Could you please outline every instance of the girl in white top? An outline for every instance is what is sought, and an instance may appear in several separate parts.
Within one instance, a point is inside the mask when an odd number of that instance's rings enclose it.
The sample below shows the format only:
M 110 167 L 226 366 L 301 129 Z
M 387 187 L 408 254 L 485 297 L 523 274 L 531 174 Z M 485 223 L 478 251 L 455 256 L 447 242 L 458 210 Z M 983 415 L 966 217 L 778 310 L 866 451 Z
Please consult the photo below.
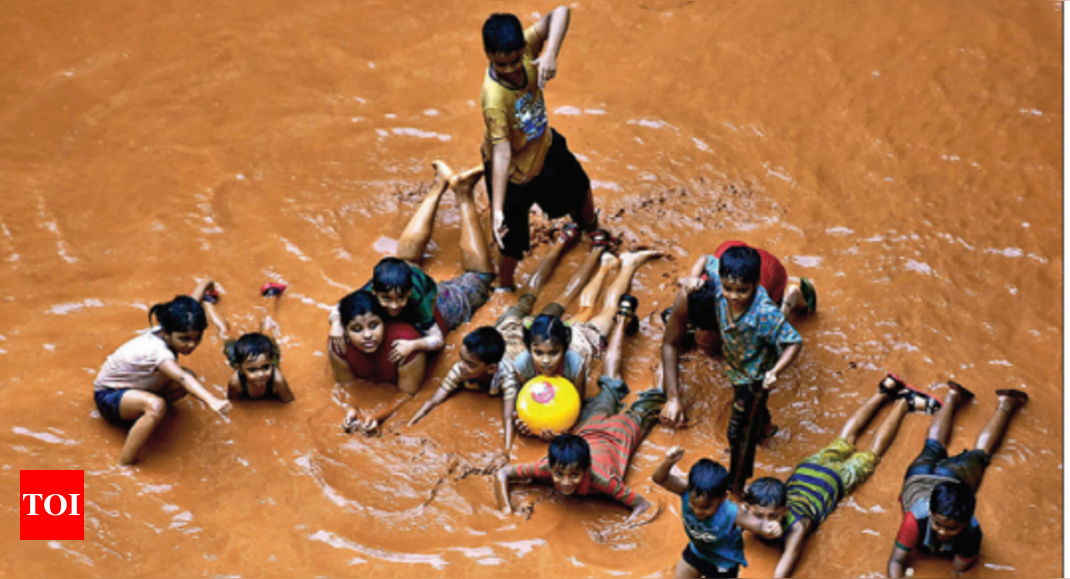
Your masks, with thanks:
M 108 357 L 94 383 L 94 397 L 100 414 L 110 422 L 130 429 L 120 455 L 120 464 L 129 465 L 135 461 L 139 451 L 166 413 L 167 405 L 191 393 L 221 415 L 225 415 L 232 409 L 229 402 L 212 394 L 197 380 L 192 372 L 177 363 L 178 355 L 190 355 L 200 343 L 207 321 L 201 302 L 206 284 L 201 284 L 192 296 L 178 296 L 171 302 L 154 305 L 149 312 L 150 324 L 154 316 L 159 325 L 130 340 Z

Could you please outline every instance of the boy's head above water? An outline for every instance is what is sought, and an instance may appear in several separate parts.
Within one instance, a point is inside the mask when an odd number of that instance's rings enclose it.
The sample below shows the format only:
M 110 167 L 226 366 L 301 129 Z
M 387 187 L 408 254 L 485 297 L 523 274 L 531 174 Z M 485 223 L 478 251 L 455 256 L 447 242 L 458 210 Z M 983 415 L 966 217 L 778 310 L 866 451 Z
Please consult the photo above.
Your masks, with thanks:
M 952 540 L 968 527 L 973 518 L 976 505 L 975 494 L 970 488 L 963 484 L 955 482 L 942 482 L 933 489 L 930 500 L 930 525 L 938 540 L 942 542 L 948 542 Z
M 552 376 L 559 374 L 563 366 L 564 360 L 571 343 L 571 330 L 559 317 L 542 314 L 536 317 L 525 331 L 525 343 L 532 357 L 536 371 L 541 375 Z
M 345 340 L 359 350 L 367 354 L 376 352 L 381 345 L 385 335 L 384 316 L 384 311 L 376 297 L 366 291 L 358 290 L 346 296 L 339 304 L 339 311 L 341 322 L 345 330 Z
M 761 271 L 761 257 L 758 251 L 752 248 L 744 246 L 736 246 L 728 249 L 724 252 L 719 260 L 719 274 L 723 291 L 726 299 L 734 311 L 738 312 L 745 311 L 753 301 L 760 281 Z
M 463 369 L 463 379 L 468 380 L 478 380 L 492 378 L 497 372 L 498 364 L 504 356 L 506 348 L 505 340 L 495 327 L 483 326 L 471 332 L 465 336 L 460 353 L 460 358 Z
M 188 296 L 180 295 L 175 297 L 171 302 L 156 304 L 149 310 L 149 320 L 151 325 L 154 316 L 161 329 L 161 337 L 170 349 L 182 355 L 189 355 L 194 351 L 201 341 L 204 329 L 208 326 L 205 312 L 201 304 L 196 300 Z
M 548 461 L 554 485 L 557 491 L 567 496 L 575 493 L 590 468 L 591 462 L 590 447 L 586 440 L 578 436 L 570 434 L 563 434 L 558 436 L 550 443 L 548 451 Z
M 279 357 L 278 346 L 267 336 L 260 333 L 249 333 L 243 335 L 236 341 L 228 346 L 225 353 L 229 364 L 243 375 L 246 381 L 259 386 L 265 386 L 272 376 L 275 363 Z
M 727 498 L 731 482 L 728 471 L 722 465 L 704 457 L 694 464 L 688 473 L 687 498 L 691 510 L 699 520 L 704 520 L 715 514 Z
M 401 314 L 407 304 L 412 291 L 412 271 L 409 265 L 403 260 L 391 257 L 382 259 L 375 267 L 373 273 L 372 290 L 384 310 L 387 317 L 395 317 Z
M 753 481 L 747 488 L 744 495 L 744 506 L 748 511 L 764 521 L 770 521 L 782 523 L 788 511 L 787 504 L 786 485 L 780 480 L 773 477 L 764 477 Z
M 522 84 L 524 79 L 522 51 L 526 45 L 522 26 L 519 19 L 513 14 L 496 13 L 492 15 L 485 21 L 482 32 L 484 49 L 494 71 L 497 76 L 515 85 Z

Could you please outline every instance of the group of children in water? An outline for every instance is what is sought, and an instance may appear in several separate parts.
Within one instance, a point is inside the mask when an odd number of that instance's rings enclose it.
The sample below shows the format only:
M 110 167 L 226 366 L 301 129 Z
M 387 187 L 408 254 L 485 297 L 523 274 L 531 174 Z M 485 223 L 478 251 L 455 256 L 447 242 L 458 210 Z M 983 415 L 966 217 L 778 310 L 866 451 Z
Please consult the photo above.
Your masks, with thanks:
M 839 501 L 871 476 L 907 412 L 934 415 L 922 452 L 907 470 L 900 498 L 904 518 L 888 563 L 889 576 L 903 577 L 912 552 L 951 554 L 956 573 L 977 561 L 982 535 L 974 514 L 976 490 L 1013 412 L 1029 399 L 1023 391 L 997 390 L 998 407 L 971 450 L 952 457 L 947 452 L 953 414 L 975 397 L 967 388 L 949 380 L 943 403 L 890 373 L 850 417 L 832 443 L 800 463 L 786 482 L 769 476 L 744 485 L 751 478 L 757 442 L 778 432 L 767 408 L 768 395 L 800 352 L 803 340 L 787 318 L 814 313 L 818 301 L 810 280 L 788 277 L 783 265 L 769 253 L 732 240 L 695 263 L 672 307 L 664 312 L 661 384 L 622 409 L 630 390 L 623 378 L 623 339 L 638 332 L 638 300 L 627 292 L 638 267 L 662 254 L 648 250 L 614 255 L 618 240 L 599 226 L 587 175 L 558 133 L 549 128 L 542 90 L 556 74 L 556 58 L 568 26 L 569 10 L 562 5 L 525 31 L 513 14 L 494 14 L 483 25 L 484 46 L 489 62 L 481 99 L 486 127 L 482 166 L 458 174 L 436 160 L 435 180 L 400 238 L 397 256 L 379 261 L 368 284 L 341 299 L 329 316 L 328 356 L 337 381 L 364 380 L 397 384 L 398 397 L 376 410 L 349 405 L 342 424 L 346 431 L 373 434 L 419 391 L 430 356 L 444 347 L 446 335 L 467 322 L 495 291 L 517 292 L 519 299 L 493 325 L 478 328 L 465 335 L 456 361 L 436 391 L 408 421 L 413 426 L 460 389 L 501 396 L 506 457 L 517 434 L 534 435 L 515 415 L 519 389 L 536 375 L 565 377 L 584 395 L 589 371 L 601 360 L 597 394 L 583 401 L 580 418 L 570 432 L 543 431 L 538 435 L 549 442 L 547 456 L 535 463 L 507 465 L 497 471 L 495 487 L 502 507 L 510 512 L 509 484 L 543 479 L 564 495 L 606 494 L 632 510 L 628 521 L 636 521 L 652 504 L 624 483 L 629 460 L 647 432 L 658 422 L 675 429 L 688 423 L 679 374 L 680 351 L 696 346 L 723 355 L 727 376 L 735 390 L 727 437 L 732 457 L 728 468 L 706 457 L 696 461 L 685 478 L 673 472 L 686 451 L 674 446 L 655 470 L 652 481 L 679 497 L 687 544 L 675 568 L 676 577 L 735 577 L 747 563 L 743 550 L 743 530 L 784 545 L 775 576 L 789 577 L 809 534 L 827 519 Z M 131 465 L 172 402 L 190 393 L 224 416 L 239 397 L 295 399 L 279 365 L 279 346 L 267 333 L 278 328 L 268 316 L 260 331 L 226 342 L 225 355 L 234 370 L 225 399 L 217 397 L 177 362 L 197 347 L 210 320 L 225 337 L 230 328 L 213 306 L 219 293 L 208 279 L 191 294 L 150 308 L 154 327 L 123 345 L 107 359 L 93 386 L 100 416 L 129 430 L 119 461 Z M 452 189 L 459 212 L 463 275 L 437 283 L 419 267 L 443 194 Z M 530 247 L 528 213 L 536 203 L 551 219 L 570 215 L 572 222 L 558 230 L 539 266 L 522 287 L 515 287 L 514 270 Z M 584 240 L 590 249 L 562 291 L 534 316 L 535 306 L 561 256 Z M 499 262 L 495 268 L 472 192 L 480 177 L 485 177 Z M 855 446 L 868 423 L 885 405 L 891 406 L 867 451 Z M 261 293 L 278 298 L 286 286 L 267 283 Z M 566 322 L 564 312 L 578 298 L 580 310 Z

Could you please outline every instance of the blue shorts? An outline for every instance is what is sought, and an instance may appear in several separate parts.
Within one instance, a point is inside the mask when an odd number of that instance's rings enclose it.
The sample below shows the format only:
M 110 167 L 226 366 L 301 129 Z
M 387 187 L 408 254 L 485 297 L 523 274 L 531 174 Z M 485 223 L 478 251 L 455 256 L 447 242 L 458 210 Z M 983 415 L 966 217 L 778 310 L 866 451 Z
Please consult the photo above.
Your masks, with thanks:
M 132 426 L 134 422 L 122 418 L 120 412 L 120 406 L 121 400 L 128 388 L 120 388 L 116 389 L 111 389 L 95 390 L 94 395 L 96 405 L 100 413 L 106 420 L 115 425 L 128 428 Z

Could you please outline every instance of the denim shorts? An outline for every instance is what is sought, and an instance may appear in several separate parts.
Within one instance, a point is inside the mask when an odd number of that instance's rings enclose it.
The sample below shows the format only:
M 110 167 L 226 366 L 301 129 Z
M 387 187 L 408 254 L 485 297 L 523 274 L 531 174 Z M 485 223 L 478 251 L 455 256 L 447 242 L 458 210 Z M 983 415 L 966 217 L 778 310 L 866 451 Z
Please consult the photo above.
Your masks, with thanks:
M 120 407 L 121 400 L 128 388 L 118 388 L 110 389 L 95 390 L 94 397 L 99 412 L 108 422 L 121 427 L 131 427 L 135 422 L 121 418 Z

